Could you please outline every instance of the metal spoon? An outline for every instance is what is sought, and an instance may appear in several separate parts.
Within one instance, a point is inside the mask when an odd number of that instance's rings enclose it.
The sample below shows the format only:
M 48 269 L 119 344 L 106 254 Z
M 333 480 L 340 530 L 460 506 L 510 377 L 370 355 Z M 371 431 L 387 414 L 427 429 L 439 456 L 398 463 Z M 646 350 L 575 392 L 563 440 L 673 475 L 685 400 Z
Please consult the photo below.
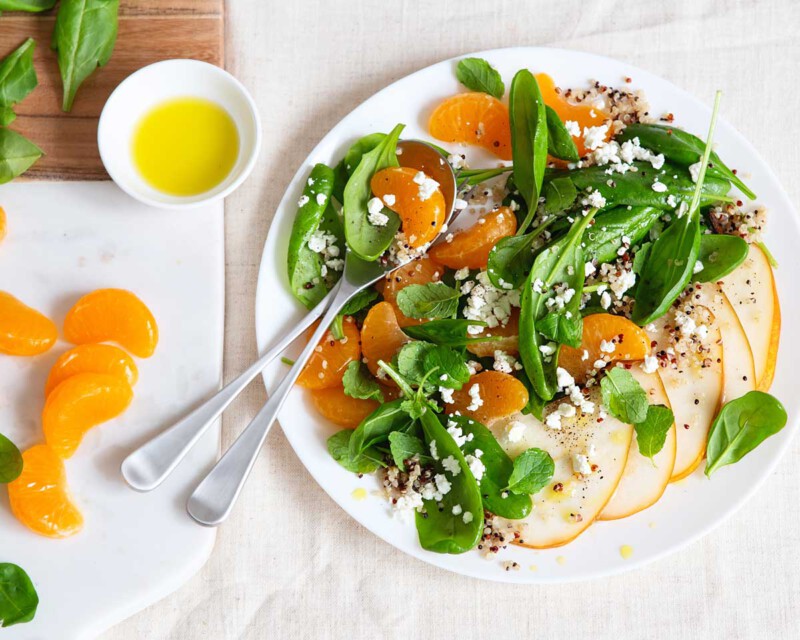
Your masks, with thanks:
M 184 417 L 130 454 L 122 463 L 121 470 L 124 479 L 133 488 L 140 491 L 149 491 L 159 486 L 178 465 L 192 447 L 249 383 L 328 309 L 328 313 L 308 345 L 316 345 L 324 332 L 344 304 L 354 294 L 402 265 L 381 266 L 375 263 L 366 263 L 347 252 L 343 278 L 329 294 L 295 326 L 252 365 L 222 389 Z M 452 214 L 456 191 L 455 177 L 449 164 L 436 149 L 421 141 L 407 140 L 398 144 L 402 165 L 420 169 L 439 183 L 445 201 L 448 223 Z M 249 431 L 251 440 L 256 420 L 261 424 L 267 421 L 257 448 L 252 451 L 253 459 L 294 381 L 310 355 L 304 352 L 305 358 L 298 359 L 280 387 L 231 449 L 245 446 L 239 442 Z M 230 498 L 231 506 L 249 472 L 252 462 L 240 475 L 239 487 Z M 193 517 L 204 524 L 218 524 L 228 513 L 216 522 L 201 522 L 203 515 L 198 506 L 198 515 Z M 267 420 L 266 410 L 270 407 L 276 407 Z M 344 288 L 345 280 L 351 284 Z M 228 453 L 218 465 L 228 458 Z M 198 501 L 190 499 L 190 505 Z

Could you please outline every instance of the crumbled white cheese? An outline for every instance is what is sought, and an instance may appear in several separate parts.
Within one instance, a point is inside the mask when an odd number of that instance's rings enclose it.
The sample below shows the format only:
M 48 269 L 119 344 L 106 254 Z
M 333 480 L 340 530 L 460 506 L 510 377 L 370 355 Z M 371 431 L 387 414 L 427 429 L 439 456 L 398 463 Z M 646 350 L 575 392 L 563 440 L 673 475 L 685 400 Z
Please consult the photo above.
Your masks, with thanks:
M 658 360 L 655 356 L 649 355 L 645 355 L 643 363 L 640 366 L 644 372 L 649 374 L 653 373 L 658 370 L 659 365 Z
M 453 206 L 456 211 L 460 211 L 466 209 L 468 205 L 467 201 L 464 200 L 459 198 L 455 198 Z
M 557 411 L 560 416 L 568 418 L 576 416 L 576 411 L 575 406 L 567 403 L 560 403 L 558 406 Z
M 567 131 L 572 137 L 579 137 L 581 132 L 580 126 L 578 122 L 571 120 L 566 120 L 564 124 Z
M 461 292 L 468 297 L 463 312 L 465 318 L 486 323 L 486 327 L 475 325 L 468 327 L 468 333 L 475 335 L 483 333 L 486 328 L 490 329 L 507 324 L 511 316 L 512 308 L 520 306 L 520 299 L 519 290 L 514 289 L 508 290 L 495 287 L 489 278 L 487 272 L 483 271 L 477 274 L 475 281 L 468 280 L 461 285 Z
M 702 164 L 701 160 L 688 167 L 691 177 L 692 181 L 696 183 L 698 182 Z
M 396 196 L 393 194 L 387 194 L 383 196 L 383 202 L 389 207 L 394 206 L 396 202 Z
M 582 199 L 581 203 L 582 205 L 596 208 L 600 209 L 606 206 L 606 200 L 599 191 L 595 189 L 589 193 L 586 197 Z
M 463 510 L 461 505 L 460 504 L 456 504 L 455 506 L 454 504 L 451 511 L 453 515 L 461 515 Z
M 667 191 L 667 186 L 663 183 L 657 180 L 652 184 L 652 190 L 659 193 L 662 193 Z
M 584 273 L 585 277 L 589 277 L 596 272 L 596 268 L 592 262 L 587 262 L 586 264 L 585 262 Z
M 454 275 L 454 280 L 459 281 L 466 280 L 469 276 L 469 267 L 464 267 L 457 270 Z
M 603 125 L 596 127 L 585 127 L 583 131 L 584 139 L 584 144 L 588 149 L 593 150 L 597 149 L 602 144 L 605 142 L 609 127 L 609 125 Z
M 514 421 L 509 424 L 507 430 L 507 437 L 510 442 L 515 443 L 521 441 L 527 428 L 526 424 L 522 422 L 518 421 Z
M 438 388 L 442 401 L 447 404 L 451 404 L 455 402 L 453 396 L 454 390 L 446 387 L 440 387 Z
M 468 440 L 467 436 L 464 436 L 462 429 L 454 422 L 450 422 L 447 427 L 447 431 L 453 439 L 455 443 L 459 448 L 463 446 Z
M 704 270 L 704 265 L 701 260 L 697 260 L 695 263 L 693 270 L 693 274 L 697 274 Z
M 302 207 L 306 205 L 310 200 L 308 196 L 304 195 L 302 195 L 298 201 L 297 203 L 298 207 Z
M 485 403 L 481 397 L 480 392 L 480 386 L 477 382 L 470 387 L 468 393 L 471 399 L 471 403 L 468 405 L 467 410 L 470 411 L 475 411 L 481 407 Z
M 435 193 L 439 186 L 439 183 L 432 179 L 426 176 L 424 172 L 420 171 L 415 174 L 413 181 L 419 185 L 418 194 L 418 198 L 423 201 L 427 200 Z
M 556 430 L 561 430 L 562 426 L 561 421 L 561 415 L 557 412 L 551 412 L 545 419 L 545 424 L 548 428 Z
M 509 374 L 522 369 L 522 365 L 511 355 L 501 350 L 496 350 L 494 353 L 493 369 L 496 371 Z
M 436 486 L 437 492 L 443 496 L 450 492 L 451 488 L 451 484 L 444 474 L 435 474 L 434 481 Z
M 575 384 L 575 380 L 567 370 L 561 367 L 558 367 L 556 373 L 556 380 L 559 390 L 562 390 Z
M 462 517 L 463 523 L 468 524 L 473 521 L 473 514 L 470 512 L 465 512 Z
M 572 453 L 571 457 L 571 461 L 574 473 L 586 476 L 591 475 L 592 471 L 588 456 L 583 454 Z
M 476 449 L 475 455 L 468 454 L 464 457 L 470 470 L 470 471 L 478 482 L 482 479 L 485 472 L 485 465 L 480 459 L 479 453 L 483 453 Z
M 453 169 L 463 169 L 466 165 L 465 155 L 451 154 L 447 156 L 447 160 Z
M 318 193 L 320 194 L 317 194 L 315 199 L 316 199 L 317 204 L 321 206 L 325 204 L 327 200 L 327 196 L 322 193 Z
M 616 345 L 613 341 L 601 340 L 600 347 L 600 351 L 604 353 L 609 353 L 609 354 L 613 353 L 616 349 Z
M 449 472 L 455 477 L 461 472 L 461 468 L 457 460 L 451 455 L 445 458 L 441 461 L 443 466 L 445 470 Z

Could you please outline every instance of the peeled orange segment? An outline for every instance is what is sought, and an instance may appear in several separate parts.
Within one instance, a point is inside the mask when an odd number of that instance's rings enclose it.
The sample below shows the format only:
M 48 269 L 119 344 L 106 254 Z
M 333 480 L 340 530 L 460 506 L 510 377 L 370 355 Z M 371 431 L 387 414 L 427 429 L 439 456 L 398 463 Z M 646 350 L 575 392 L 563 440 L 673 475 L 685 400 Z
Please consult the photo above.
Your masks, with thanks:
M 427 256 L 413 261 L 388 275 L 384 280 L 380 281 L 384 300 L 390 303 L 394 309 L 398 322 L 401 327 L 420 324 L 427 320 L 419 319 L 409 318 L 401 312 L 396 301 L 399 291 L 412 284 L 424 284 L 440 281 L 445 269 L 439 264 Z
M 149 357 L 154 353 L 158 340 L 158 328 L 154 317 L 146 305 L 132 292 L 121 289 L 100 289 L 83 296 L 67 314 L 64 327 L 65 339 L 74 344 L 81 344 L 111 341 L 121 345 L 136 356 L 144 358 Z
M 55 538 L 65 538 L 77 533 L 83 528 L 83 517 L 72 502 L 68 493 L 66 472 L 63 461 L 48 445 L 37 445 L 23 452 L 23 470 L 21 475 L 8 485 L 9 500 L 12 512 L 21 523 L 33 531 L 44 536 Z
M 369 415 L 381 405 L 375 400 L 354 398 L 345 394 L 342 385 L 328 388 L 310 391 L 312 404 L 322 416 L 337 425 L 346 428 L 355 428 Z
M 7 233 L 7 223 L 6 214 L 3 208 L 0 206 L 0 243 L 4 239 Z
M 645 331 L 625 317 L 600 313 L 587 316 L 583 319 L 582 343 L 578 349 L 564 344 L 560 350 L 558 364 L 569 372 L 580 383 L 585 382 L 588 370 L 596 369 L 594 363 L 605 356 L 609 362 L 643 360 L 651 351 L 650 339 Z M 612 352 L 602 350 L 603 343 L 609 349 L 609 342 L 614 348 Z
M 507 207 L 501 207 L 496 211 L 491 212 L 476 222 L 473 226 L 454 235 L 451 241 L 440 243 L 430 249 L 429 255 L 437 261 L 452 269 L 468 268 L 473 269 L 481 269 L 487 266 L 490 251 L 502 238 L 514 235 L 517 229 L 516 215 Z
M 471 343 L 467 345 L 467 350 L 479 357 L 492 357 L 498 350 L 510 355 L 516 356 L 519 352 L 518 342 L 519 326 L 519 318 L 520 312 L 519 308 L 514 307 L 506 325 L 499 325 L 493 328 L 485 327 L 483 333 L 473 337 L 479 338 L 483 336 L 487 338 L 501 338 Z
M 88 430 L 121 414 L 129 405 L 133 397 L 131 386 L 123 379 L 117 376 L 99 373 L 78 373 L 66 379 L 53 389 L 46 400 L 42 416 L 43 427 L 47 444 L 62 458 L 68 458 L 72 456 Z
M 11 355 L 28 356 L 40 354 L 50 349 L 57 339 L 57 330 L 55 324 L 41 313 L 28 306 L 10 294 L 0 291 L 0 352 Z
M 61 355 L 51 369 L 45 387 L 45 396 L 49 395 L 52 390 L 66 379 L 79 373 L 103 373 L 116 376 L 124 380 L 132 387 L 138 380 L 138 370 L 134 361 L 125 351 L 112 345 L 102 344 L 87 344 L 75 347 Z
M 545 104 L 554 109 L 563 122 L 572 121 L 577 123 L 581 132 L 579 136 L 572 136 L 579 154 L 582 158 L 588 151 L 584 143 L 584 129 L 601 126 L 610 119 L 609 115 L 593 105 L 587 104 L 571 104 L 558 93 L 553 79 L 545 73 L 535 74 Z M 613 133 L 610 126 L 606 136 L 606 140 L 610 139 Z
M 372 193 L 383 200 L 386 206 L 397 213 L 401 220 L 401 229 L 405 235 L 410 246 L 416 248 L 420 247 L 430 242 L 436 237 L 445 221 L 445 199 L 437 183 L 432 182 L 430 189 L 428 182 L 429 178 L 419 170 L 406 167 L 390 167 L 374 173 L 370 184 Z
M 508 108 L 499 100 L 487 94 L 474 92 L 459 94 L 446 99 L 436 107 L 429 120 L 429 132 L 433 137 L 446 142 L 477 145 L 491 152 L 503 160 L 511 160 L 511 140 Z
M 390 362 L 403 345 L 412 340 L 401 330 L 392 305 L 385 301 L 377 304 L 370 309 L 364 321 L 362 328 L 362 352 L 369 370 L 384 384 L 391 386 L 395 384 L 391 379 L 383 375 L 379 375 L 378 360 Z
M 495 371 L 485 371 L 471 377 L 468 383 L 453 393 L 453 403 L 446 403 L 444 407 L 446 413 L 451 414 L 458 412 L 485 425 L 490 425 L 497 420 L 519 412 L 527 405 L 529 397 L 527 389 L 520 381 L 511 375 Z
M 341 384 L 347 366 L 350 362 L 358 360 L 361 356 L 361 348 L 359 331 L 353 318 L 347 315 L 343 321 L 342 325 L 344 337 L 340 340 L 336 340 L 330 331 L 326 332 L 306 365 L 297 380 L 297 384 L 308 389 L 321 389 L 333 387 Z M 308 332 L 309 339 L 318 325 L 316 322 Z

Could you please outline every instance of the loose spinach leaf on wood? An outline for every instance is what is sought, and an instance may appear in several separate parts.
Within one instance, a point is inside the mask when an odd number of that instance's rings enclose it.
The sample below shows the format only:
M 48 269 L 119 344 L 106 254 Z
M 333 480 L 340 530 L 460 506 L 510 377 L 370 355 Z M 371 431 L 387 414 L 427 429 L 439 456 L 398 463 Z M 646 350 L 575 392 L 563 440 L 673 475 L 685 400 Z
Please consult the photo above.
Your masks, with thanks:
M 636 425 L 643 422 L 647 419 L 649 405 L 646 392 L 630 372 L 620 366 L 609 369 L 600 384 L 602 393 L 603 403 L 610 413 L 624 423 Z
M 559 159 L 571 162 L 576 162 L 580 159 L 577 148 L 572 137 L 567 130 L 561 119 L 555 110 L 546 105 L 546 117 L 548 133 L 548 154 Z
M 39 602 L 39 598 L 34 586 L 27 573 L 19 566 L 9 563 L 0 563 L 0 628 L 10 627 L 17 624 L 29 622 L 34 618 Z
M 401 289 L 397 296 L 397 303 L 402 313 L 408 317 L 418 319 L 441 319 L 451 317 L 456 314 L 460 295 L 459 291 L 441 282 L 422 284 L 412 284 Z
M 753 450 L 767 438 L 781 431 L 787 421 L 787 414 L 781 403 L 771 395 L 760 391 L 751 391 L 743 396 L 725 404 L 713 422 L 708 438 L 705 474 L 709 476 L 719 468 L 736 462 Z
M 71 110 L 78 88 L 97 68 L 105 65 L 111 57 L 117 35 L 119 0 L 61 0 L 54 28 L 52 46 L 58 53 L 58 61 L 63 87 L 62 109 L 67 112 Z
M 505 87 L 500 75 L 486 60 L 478 58 L 466 58 L 459 61 L 456 68 L 456 76 L 459 81 L 470 90 L 489 94 L 501 100 L 505 91 Z
M 51 9 L 55 6 L 57 0 L 0 0 L 0 11 L 21 11 L 35 13 L 45 11 Z
M 516 494 L 531 495 L 536 493 L 549 483 L 553 476 L 555 467 L 552 457 L 544 450 L 537 448 L 529 448 L 513 460 L 513 471 L 509 479 L 508 490 Z
M 638 447 L 640 454 L 651 459 L 662 450 L 665 443 L 667 434 L 674 423 L 674 416 L 672 410 L 663 405 L 651 405 L 647 408 L 646 419 L 640 423 L 634 425 Z
M 698 258 L 704 268 L 693 277 L 696 282 L 716 282 L 732 272 L 747 258 L 749 250 L 747 242 L 740 237 L 720 234 L 701 234 Z
M 21 473 L 23 468 L 23 458 L 18 448 L 6 437 L 0 433 L 0 484 L 7 484 L 17 479 Z
M 35 163 L 43 154 L 41 149 L 23 136 L 9 129 L 0 128 L 0 184 L 7 183 L 23 173 Z
M 22 100 L 37 86 L 38 82 L 33 63 L 33 52 L 36 44 L 32 38 L 28 38 L 24 43 L 0 62 L 0 126 L 8 126 L 16 117 L 12 107 Z

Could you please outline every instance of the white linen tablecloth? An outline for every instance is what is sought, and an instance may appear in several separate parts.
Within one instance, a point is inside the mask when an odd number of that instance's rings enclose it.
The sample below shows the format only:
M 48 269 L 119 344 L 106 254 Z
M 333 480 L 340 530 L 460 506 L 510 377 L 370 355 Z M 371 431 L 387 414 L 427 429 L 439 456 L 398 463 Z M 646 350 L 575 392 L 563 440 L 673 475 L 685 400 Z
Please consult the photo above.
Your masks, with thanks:
M 103 640 L 314 638 L 589 638 L 593 639 L 800 638 L 800 494 L 800 438 L 769 480 L 745 508 L 703 540 L 666 559 L 626 575 L 577 585 L 522 587 L 489 583 L 452 575 L 409 558 L 366 531 L 335 505 L 302 467 L 278 428 L 274 430 L 230 521 L 220 529 L 216 550 L 205 568 L 177 593 L 106 633 Z M 254 305 L 257 270 L 272 214 L 293 173 L 320 138 L 354 107 L 390 82 L 433 62 L 474 51 L 513 45 L 545 45 L 584 50 L 625 60 L 667 78 L 708 103 L 717 87 L 725 92 L 723 114 L 766 158 L 795 202 L 800 198 L 800 128 L 798 124 L 800 49 L 800 3 L 793 0 L 686 0 L 676 1 L 482 0 L 228 0 L 226 30 L 227 67 L 254 93 L 264 124 L 264 147 L 254 174 L 226 203 L 227 296 L 225 374 L 229 380 L 255 358 Z M 225 414 L 223 443 L 229 445 L 265 400 L 263 386 L 256 384 Z

